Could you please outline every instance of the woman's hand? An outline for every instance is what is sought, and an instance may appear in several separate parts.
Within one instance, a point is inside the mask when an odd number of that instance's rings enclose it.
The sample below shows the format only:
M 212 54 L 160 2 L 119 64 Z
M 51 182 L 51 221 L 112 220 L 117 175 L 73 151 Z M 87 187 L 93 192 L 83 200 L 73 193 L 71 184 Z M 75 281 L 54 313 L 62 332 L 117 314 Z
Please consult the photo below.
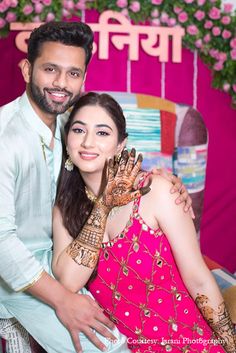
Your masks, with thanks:
M 108 209 L 118 206 L 126 205 L 133 200 L 138 197 L 145 194 L 150 191 L 149 185 L 139 189 L 134 190 L 134 184 L 137 177 L 140 171 L 143 158 L 141 154 L 139 154 L 137 160 L 135 161 L 136 152 L 133 147 L 130 153 L 130 155 L 126 149 L 122 153 L 120 161 L 117 169 L 117 166 L 113 160 L 109 160 L 108 165 L 108 181 L 102 196 L 98 202 L 102 202 Z

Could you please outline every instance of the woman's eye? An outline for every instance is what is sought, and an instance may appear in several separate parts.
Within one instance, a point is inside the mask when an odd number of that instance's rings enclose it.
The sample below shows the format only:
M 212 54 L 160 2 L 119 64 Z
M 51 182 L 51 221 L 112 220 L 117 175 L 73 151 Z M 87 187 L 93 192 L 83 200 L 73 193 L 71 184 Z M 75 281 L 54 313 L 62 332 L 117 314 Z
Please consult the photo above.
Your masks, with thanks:
M 74 128 L 71 130 L 75 133 L 84 133 L 83 129 L 79 128 Z
M 109 136 L 109 133 L 105 131 L 98 131 L 97 134 L 101 136 Z

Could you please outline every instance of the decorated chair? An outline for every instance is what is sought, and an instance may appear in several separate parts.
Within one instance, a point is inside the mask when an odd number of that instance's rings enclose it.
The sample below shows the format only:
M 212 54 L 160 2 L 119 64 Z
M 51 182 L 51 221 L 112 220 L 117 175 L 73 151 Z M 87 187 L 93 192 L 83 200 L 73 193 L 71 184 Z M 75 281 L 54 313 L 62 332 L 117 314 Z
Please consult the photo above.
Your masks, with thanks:
M 176 104 L 173 102 L 153 96 L 140 94 L 132 94 L 117 92 L 108 92 L 119 102 L 123 109 L 127 120 L 127 129 L 129 133 L 128 144 L 128 148 L 135 146 L 138 151 L 143 153 L 144 157 L 143 168 L 148 169 L 155 167 L 163 167 L 180 177 L 187 188 L 193 201 L 193 206 L 196 217 L 194 221 L 197 233 L 199 233 L 201 217 L 203 206 L 205 179 L 207 156 L 207 148 L 208 136 L 206 128 L 200 113 L 191 106 Z

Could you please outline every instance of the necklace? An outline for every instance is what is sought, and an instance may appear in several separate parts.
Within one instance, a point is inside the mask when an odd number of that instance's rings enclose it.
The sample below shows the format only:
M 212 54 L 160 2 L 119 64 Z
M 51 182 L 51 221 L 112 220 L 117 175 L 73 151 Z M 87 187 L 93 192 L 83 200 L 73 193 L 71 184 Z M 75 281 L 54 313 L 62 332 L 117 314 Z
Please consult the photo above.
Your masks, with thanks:
M 95 203 L 97 201 L 97 197 L 93 194 L 93 192 L 88 189 L 86 185 L 85 188 L 85 192 L 88 199 L 93 203 Z M 113 207 L 109 213 L 109 216 L 107 217 L 111 218 L 113 217 L 119 212 L 120 208 L 119 206 L 115 206 L 117 207 Z
M 95 203 L 97 201 L 97 197 L 93 194 L 94 193 L 90 191 L 87 187 L 86 185 L 85 187 L 85 192 L 87 197 L 91 202 Z

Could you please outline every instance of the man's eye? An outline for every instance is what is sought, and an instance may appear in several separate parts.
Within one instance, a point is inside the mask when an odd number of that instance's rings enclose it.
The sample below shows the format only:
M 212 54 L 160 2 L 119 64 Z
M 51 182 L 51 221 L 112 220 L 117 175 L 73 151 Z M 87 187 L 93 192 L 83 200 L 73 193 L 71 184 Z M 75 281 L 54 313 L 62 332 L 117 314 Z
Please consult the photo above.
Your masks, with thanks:
M 70 71 L 70 75 L 73 77 L 80 77 L 80 73 L 76 71 L 72 71 L 71 73 Z
M 55 70 L 56 69 L 51 67 L 47 67 L 46 66 L 45 71 L 50 72 L 54 72 Z

